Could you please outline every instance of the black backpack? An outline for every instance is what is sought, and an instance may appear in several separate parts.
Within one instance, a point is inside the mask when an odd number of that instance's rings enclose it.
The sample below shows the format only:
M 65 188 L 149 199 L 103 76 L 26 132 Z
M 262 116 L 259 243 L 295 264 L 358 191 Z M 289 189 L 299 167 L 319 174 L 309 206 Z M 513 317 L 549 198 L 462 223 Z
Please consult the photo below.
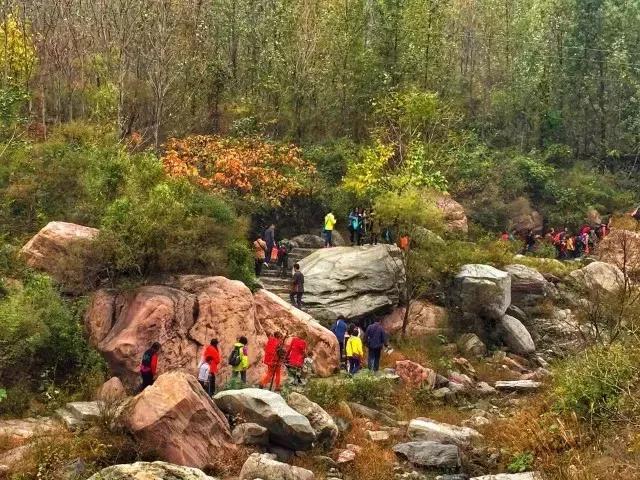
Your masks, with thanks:
M 151 367 L 151 365 L 153 354 L 151 350 L 146 350 L 148 351 L 145 351 L 142 357 L 141 365 L 145 367 Z
M 234 347 L 228 358 L 228 364 L 233 367 L 236 367 L 240 365 L 241 361 L 241 356 L 240 349 L 243 347 Z

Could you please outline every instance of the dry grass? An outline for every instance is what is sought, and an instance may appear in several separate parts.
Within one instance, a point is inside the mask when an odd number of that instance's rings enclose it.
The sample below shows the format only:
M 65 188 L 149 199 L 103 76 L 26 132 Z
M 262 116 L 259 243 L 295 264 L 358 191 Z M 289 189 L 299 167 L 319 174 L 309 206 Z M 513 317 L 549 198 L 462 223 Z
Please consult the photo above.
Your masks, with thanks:
M 242 446 L 238 446 L 238 448 L 234 450 L 229 450 L 221 449 L 216 453 L 216 457 L 214 463 L 206 469 L 206 473 L 213 476 L 218 476 L 221 478 L 226 478 L 230 476 L 235 476 L 239 475 L 241 469 L 247 459 L 252 452 L 252 450 Z
M 388 480 L 393 478 L 393 469 L 396 458 L 394 453 L 390 450 L 388 445 L 371 442 L 366 439 L 366 430 L 380 428 L 374 423 L 360 419 L 356 419 L 353 423 L 350 431 L 345 438 L 345 444 L 349 443 L 361 446 L 363 450 L 356 455 L 354 462 L 345 468 L 345 472 L 350 478 L 372 480 Z

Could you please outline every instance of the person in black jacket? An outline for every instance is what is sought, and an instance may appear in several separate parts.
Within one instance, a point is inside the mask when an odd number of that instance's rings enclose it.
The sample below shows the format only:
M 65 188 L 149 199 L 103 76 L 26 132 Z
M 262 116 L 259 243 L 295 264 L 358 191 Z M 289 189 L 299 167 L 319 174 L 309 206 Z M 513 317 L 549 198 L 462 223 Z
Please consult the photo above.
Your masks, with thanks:
M 377 320 L 367 328 L 365 334 L 365 343 L 368 349 L 368 369 L 373 372 L 377 372 L 379 368 L 381 353 L 383 348 L 387 343 L 387 336 L 384 329 L 378 320 Z

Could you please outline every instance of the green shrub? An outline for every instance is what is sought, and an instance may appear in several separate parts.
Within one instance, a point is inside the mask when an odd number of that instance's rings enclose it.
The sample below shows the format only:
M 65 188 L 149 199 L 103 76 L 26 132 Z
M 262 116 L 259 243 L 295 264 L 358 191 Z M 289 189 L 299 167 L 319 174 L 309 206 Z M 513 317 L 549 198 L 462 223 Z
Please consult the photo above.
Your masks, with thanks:
M 525 472 L 530 471 L 533 466 L 534 460 L 535 459 L 533 454 L 529 452 L 526 452 L 516 455 L 507 467 L 508 473 L 521 473 Z
M 555 406 L 558 411 L 569 413 L 574 412 L 581 418 L 593 421 L 598 421 L 615 416 L 624 404 L 625 398 L 629 394 L 640 378 L 640 353 L 635 345 L 616 344 L 608 347 L 592 347 L 581 354 L 564 362 L 556 372 L 555 381 Z
M 330 381 L 322 379 L 312 379 L 305 387 L 305 395 L 312 401 L 324 407 L 330 407 L 335 406 L 342 401 L 347 400 L 347 393 L 344 381 L 340 380 L 335 381 Z
M 237 241 L 230 244 L 227 249 L 227 258 L 229 277 L 233 279 L 242 281 L 248 286 L 253 289 L 257 284 L 254 272 L 254 256 L 246 242 Z
M 376 375 L 372 374 L 365 370 L 353 376 L 350 380 L 346 382 L 346 392 L 349 400 L 358 403 L 375 407 L 387 404 L 393 391 L 393 385 L 390 380 L 382 378 Z

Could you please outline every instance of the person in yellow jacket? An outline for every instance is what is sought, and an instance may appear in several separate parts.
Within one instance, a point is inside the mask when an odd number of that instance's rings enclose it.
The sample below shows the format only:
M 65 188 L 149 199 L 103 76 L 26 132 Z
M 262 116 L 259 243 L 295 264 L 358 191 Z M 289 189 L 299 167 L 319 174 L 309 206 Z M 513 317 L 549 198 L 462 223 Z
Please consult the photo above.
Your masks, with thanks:
M 352 326 L 348 340 L 347 340 L 345 349 L 349 367 L 349 373 L 353 375 L 359 371 L 362 360 L 364 357 L 362 341 L 358 334 L 358 329 L 356 326 Z
M 244 384 L 246 383 L 246 373 L 249 367 L 248 350 L 247 346 L 248 342 L 247 338 L 243 336 L 238 338 L 238 342 L 234 344 L 234 351 L 237 351 L 237 355 L 239 356 L 239 361 L 237 365 L 233 365 L 234 361 L 229 363 L 233 364 L 232 372 L 232 378 L 234 379 L 240 377 L 241 382 Z M 230 359 L 234 359 L 234 352 L 231 353 Z
M 334 228 L 336 221 L 335 217 L 331 211 L 325 216 L 324 223 L 324 227 L 325 247 L 333 247 L 333 241 L 332 236 Z

